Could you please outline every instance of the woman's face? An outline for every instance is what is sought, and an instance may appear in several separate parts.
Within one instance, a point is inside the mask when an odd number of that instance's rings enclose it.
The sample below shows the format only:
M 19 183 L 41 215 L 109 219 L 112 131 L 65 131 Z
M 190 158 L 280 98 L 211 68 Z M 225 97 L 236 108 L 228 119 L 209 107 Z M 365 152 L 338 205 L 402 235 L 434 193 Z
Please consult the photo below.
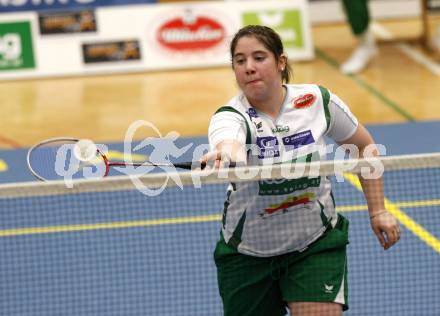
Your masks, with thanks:
M 255 101 L 263 101 L 268 99 L 273 93 L 278 93 L 277 89 L 281 89 L 282 83 L 281 73 L 285 66 L 286 62 L 284 56 L 277 61 L 273 53 L 266 48 L 255 36 L 244 36 L 238 40 L 232 59 L 232 65 L 238 85 L 250 102 Z

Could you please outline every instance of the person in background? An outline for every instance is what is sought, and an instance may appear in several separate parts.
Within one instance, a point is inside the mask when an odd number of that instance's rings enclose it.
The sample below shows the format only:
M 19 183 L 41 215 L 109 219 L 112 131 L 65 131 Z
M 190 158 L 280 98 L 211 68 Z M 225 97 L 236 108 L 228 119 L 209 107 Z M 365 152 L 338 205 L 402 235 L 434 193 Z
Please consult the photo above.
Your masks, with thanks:
M 368 5 L 368 0 L 342 0 L 343 5 L 347 20 L 351 28 L 352 32 L 357 37 L 357 45 L 351 55 L 341 66 L 341 71 L 346 74 L 355 74 L 360 72 L 365 69 L 371 60 L 378 52 L 375 39 L 370 29 L 370 15 Z

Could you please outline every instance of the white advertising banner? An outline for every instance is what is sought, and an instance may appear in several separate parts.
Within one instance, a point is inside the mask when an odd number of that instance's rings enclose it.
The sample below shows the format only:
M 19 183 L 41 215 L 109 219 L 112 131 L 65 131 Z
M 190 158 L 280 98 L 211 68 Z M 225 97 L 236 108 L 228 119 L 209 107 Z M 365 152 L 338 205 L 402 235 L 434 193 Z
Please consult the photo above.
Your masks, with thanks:
M 58 12 L 33 12 L 2 14 L 0 18 L 0 79 L 13 79 L 52 76 L 62 76 L 187 68 L 221 66 L 229 64 L 229 43 L 233 35 L 240 27 L 250 24 L 262 24 L 272 27 L 282 36 L 286 50 L 291 60 L 306 60 L 314 58 L 308 9 L 306 0 L 276 0 L 270 1 L 225 2 L 221 1 L 136 5 Z

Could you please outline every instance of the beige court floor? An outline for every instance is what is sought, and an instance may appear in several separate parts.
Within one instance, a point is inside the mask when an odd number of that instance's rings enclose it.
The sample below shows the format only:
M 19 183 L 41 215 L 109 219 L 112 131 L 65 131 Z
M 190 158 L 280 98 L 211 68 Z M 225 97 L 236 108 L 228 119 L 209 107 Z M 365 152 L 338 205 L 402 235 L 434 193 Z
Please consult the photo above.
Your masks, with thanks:
M 155 125 L 163 135 L 173 130 L 184 136 L 202 136 L 207 134 L 207 128 L 211 114 L 237 92 L 232 70 L 228 67 L 219 68 L 98 76 L 0 82 L 1 105 L 0 110 L 0 148 L 7 148 L 31 145 L 48 137 L 69 136 L 92 139 L 99 142 L 122 141 L 129 125 L 136 120 L 146 120 Z M 435 61 L 435 56 L 427 54 L 418 43 L 388 41 L 379 43 L 379 54 L 362 74 L 354 76 L 343 75 L 338 68 L 338 64 L 348 57 L 355 42 L 346 24 L 313 26 L 313 35 L 317 58 L 309 62 L 293 63 L 294 76 L 293 83 L 318 83 L 330 89 L 341 97 L 363 123 L 396 123 L 411 120 L 440 120 L 440 105 L 438 99 L 440 88 L 440 77 L 405 53 L 402 45 Z M 420 25 L 411 21 L 404 21 L 400 24 L 380 23 L 399 37 L 418 35 Z M 140 138 L 153 132 L 140 130 L 136 136 Z

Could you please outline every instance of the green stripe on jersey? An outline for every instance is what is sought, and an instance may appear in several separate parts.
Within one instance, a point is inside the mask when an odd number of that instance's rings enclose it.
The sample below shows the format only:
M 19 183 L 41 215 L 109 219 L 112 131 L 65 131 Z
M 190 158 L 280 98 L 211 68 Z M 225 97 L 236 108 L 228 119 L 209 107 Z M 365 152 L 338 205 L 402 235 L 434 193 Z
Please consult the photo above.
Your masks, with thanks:
M 244 120 L 246 124 L 246 143 L 247 145 L 251 145 L 252 140 L 251 139 L 251 133 L 249 125 L 246 119 L 243 114 L 234 108 L 230 106 L 225 106 L 220 108 L 214 113 L 216 114 L 222 112 L 231 112 L 236 113 L 243 117 Z
M 242 237 L 244 224 L 246 220 L 246 210 L 245 210 L 242 215 L 230 239 L 227 244 L 232 247 L 236 249 L 237 249 L 242 240 Z
M 329 128 L 330 126 L 330 112 L 329 107 L 330 95 L 329 90 L 321 86 L 318 86 L 321 92 L 325 114 L 327 126 L 326 132 Z

